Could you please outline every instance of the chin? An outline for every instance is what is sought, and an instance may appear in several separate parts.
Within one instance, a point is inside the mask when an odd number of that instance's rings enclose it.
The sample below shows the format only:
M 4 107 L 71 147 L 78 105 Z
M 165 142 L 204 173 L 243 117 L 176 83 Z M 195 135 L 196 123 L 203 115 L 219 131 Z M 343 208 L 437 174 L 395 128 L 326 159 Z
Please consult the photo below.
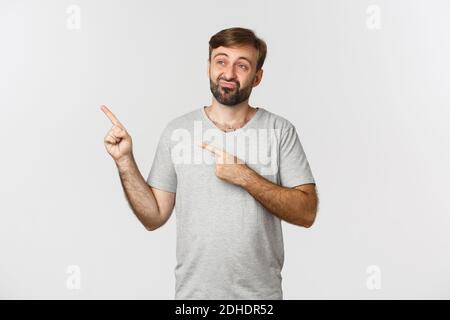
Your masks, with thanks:
M 237 105 L 237 103 L 226 101 L 220 100 L 216 98 L 217 101 L 223 105 L 230 107 L 233 107 Z

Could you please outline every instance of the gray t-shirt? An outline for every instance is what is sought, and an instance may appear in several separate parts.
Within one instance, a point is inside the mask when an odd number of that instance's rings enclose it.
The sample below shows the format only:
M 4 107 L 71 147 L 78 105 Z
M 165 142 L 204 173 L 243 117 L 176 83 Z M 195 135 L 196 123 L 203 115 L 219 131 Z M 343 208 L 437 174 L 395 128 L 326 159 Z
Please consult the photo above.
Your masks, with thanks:
M 175 207 L 177 236 L 175 277 L 176 281 L 175 299 L 283 299 L 281 270 L 284 262 L 284 250 L 281 220 L 266 209 L 243 188 L 220 179 L 215 174 L 215 159 L 213 154 L 197 145 L 201 141 L 210 143 L 235 155 L 246 162 L 248 166 L 273 183 L 289 188 L 308 183 L 315 183 L 310 167 L 294 125 L 286 119 L 260 107 L 245 126 L 235 131 L 225 132 L 217 128 L 201 107 L 176 118 L 169 122 L 162 132 L 147 181 L 154 188 L 176 193 Z

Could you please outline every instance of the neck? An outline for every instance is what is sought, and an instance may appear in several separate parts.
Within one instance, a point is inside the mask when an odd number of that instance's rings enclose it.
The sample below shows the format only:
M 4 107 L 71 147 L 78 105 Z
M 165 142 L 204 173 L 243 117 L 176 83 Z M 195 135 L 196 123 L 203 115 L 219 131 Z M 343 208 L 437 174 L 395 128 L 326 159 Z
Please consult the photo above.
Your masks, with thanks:
M 208 115 L 213 121 L 225 126 L 230 127 L 243 126 L 249 119 L 253 113 L 256 109 L 252 107 L 248 104 L 248 100 L 244 101 L 238 105 L 232 106 L 227 106 L 219 103 L 219 102 L 213 98 L 212 105 L 207 107 L 206 111 Z

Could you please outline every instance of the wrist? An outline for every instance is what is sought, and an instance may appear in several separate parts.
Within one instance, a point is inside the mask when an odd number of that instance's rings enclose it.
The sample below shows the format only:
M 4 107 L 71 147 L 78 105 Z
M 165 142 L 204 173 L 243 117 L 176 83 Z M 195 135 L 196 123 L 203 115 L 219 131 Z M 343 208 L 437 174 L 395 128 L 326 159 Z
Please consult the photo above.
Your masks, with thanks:
M 244 188 L 246 188 L 254 182 L 255 174 L 256 172 L 246 165 L 245 164 L 241 166 L 241 172 L 240 172 L 238 185 L 239 185 Z
M 134 159 L 133 154 L 128 154 L 130 155 L 123 156 L 116 160 L 116 165 L 119 169 L 120 170 L 126 170 L 132 167 L 134 163 Z

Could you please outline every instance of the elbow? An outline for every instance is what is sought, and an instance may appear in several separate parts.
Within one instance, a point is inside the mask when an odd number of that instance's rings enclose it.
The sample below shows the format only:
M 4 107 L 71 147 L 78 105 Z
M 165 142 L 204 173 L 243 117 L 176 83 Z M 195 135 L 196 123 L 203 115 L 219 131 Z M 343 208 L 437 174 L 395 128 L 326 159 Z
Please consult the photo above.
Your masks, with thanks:
M 155 226 L 145 226 L 146 230 L 149 231 L 153 231 L 159 228 Z
M 158 229 L 161 225 L 155 224 L 150 224 L 146 223 L 148 224 L 143 224 L 146 230 L 149 231 L 154 231 Z
M 135 214 L 143 227 L 148 231 L 153 231 L 161 227 L 162 224 L 160 223 L 159 219 L 150 218 L 148 215 L 144 214 L 137 214 L 135 211 Z
M 315 210 L 313 211 L 311 211 L 307 216 L 307 218 L 302 220 L 301 226 L 307 228 L 311 228 L 313 225 L 316 219 L 317 211 Z
M 316 195 L 311 202 L 309 207 L 307 211 L 307 213 L 302 225 L 303 227 L 308 228 L 312 227 L 316 219 L 318 208 L 318 198 Z
M 302 227 L 303 226 L 305 228 L 309 228 L 307 229 L 311 228 L 314 223 L 314 221 L 310 221 L 303 223 Z
M 158 229 L 158 227 L 159 229 L 161 225 L 154 224 L 150 225 L 151 224 L 147 224 L 143 226 L 145 227 L 147 231 L 154 231 Z

